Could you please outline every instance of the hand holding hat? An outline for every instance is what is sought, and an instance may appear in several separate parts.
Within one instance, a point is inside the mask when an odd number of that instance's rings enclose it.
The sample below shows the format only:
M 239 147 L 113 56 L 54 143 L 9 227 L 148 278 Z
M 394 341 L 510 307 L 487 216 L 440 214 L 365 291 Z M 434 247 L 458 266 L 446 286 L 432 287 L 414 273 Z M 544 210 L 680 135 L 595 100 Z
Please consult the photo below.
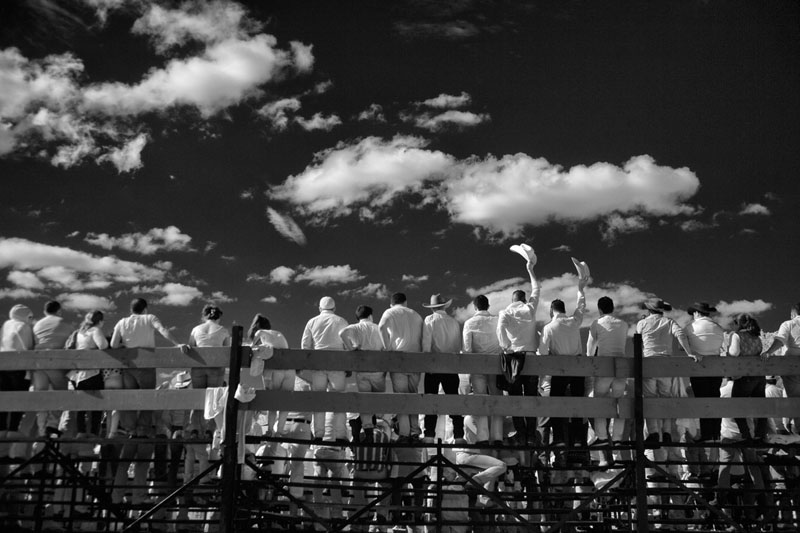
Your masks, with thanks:
M 534 267 L 537 261 L 537 257 L 532 247 L 524 243 L 516 245 L 512 245 L 510 248 L 511 251 L 520 254 L 524 258 Z
M 590 271 L 588 265 L 584 262 L 572 257 L 571 259 L 577 271 L 579 279 L 588 280 L 590 276 Z

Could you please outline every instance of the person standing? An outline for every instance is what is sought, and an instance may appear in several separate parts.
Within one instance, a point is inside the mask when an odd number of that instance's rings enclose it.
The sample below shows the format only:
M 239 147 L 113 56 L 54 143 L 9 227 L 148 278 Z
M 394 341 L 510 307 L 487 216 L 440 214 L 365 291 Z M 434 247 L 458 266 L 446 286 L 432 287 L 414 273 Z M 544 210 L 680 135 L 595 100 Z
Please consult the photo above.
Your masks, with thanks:
M 44 317 L 35 323 L 33 329 L 36 350 L 64 349 L 66 342 L 73 330 L 73 326 L 62 317 L 62 309 L 59 302 L 51 300 L 44 305 Z M 54 369 L 31 371 L 33 390 L 37 391 L 56 390 L 67 390 L 68 382 L 65 370 Z M 61 428 L 59 423 L 62 413 L 58 411 L 49 412 L 39 411 L 36 416 L 39 437 L 61 434 Z
M 102 328 L 104 320 L 104 314 L 98 310 L 87 313 L 76 334 L 76 350 L 106 350 L 109 345 Z M 75 390 L 102 390 L 104 383 L 102 371 L 98 369 L 90 369 L 86 370 L 77 370 L 69 372 L 67 376 L 73 383 Z M 102 411 L 78 411 L 77 416 L 77 433 L 82 434 L 87 434 L 91 436 L 99 436 L 101 428 Z
M 430 299 L 430 304 L 422 304 L 427 308 L 432 310 L 431 314 L 425 317 L 422 332 L 422 351 L 428 353 L 438 353 L 455 354 L 461 351 L 461 329 L 458 323 L 452 316 L 448 315 L 446 310 L 453 300 L 446 300 L 439 294 L 433 294 Z M 441 386 L 445 394 L 458 395 L 459 378 L 457 373 L 429 373 L 425 373 L 424 384 L 424 394 L 438 394 Z M 438 414 L 425 415 L 425 440 L 431 444 L 434 440 L 438 418 Z M 463 415 L 450 415 L 453 426 L 453 435 L 455 439 L 464 439 Z
M 790 319 L 781 324 L 771 344 L 763 353 L 763 358 L 766 359 L 770 357 L 778 350 L 782 347 L 785 347 L 784 356 L 800 356 L 800 303 L 795 303 L 790 310 Z M 783 375 L 782 379 L 786 397 L 791 398 L 796 397 L 800 397 L 800 375 Z M 795 433 L 800 432 L 800 417 L 793 418 L 793 425 Z
M 530 258 L 526 263 L 526 269 L 529 275 L 531 286 L 530 298 L 526 299 L 526 293 L 521 290 L 515 290 L 512 294 L 511 303 L 499 313 L 496 333 L 500 347 L 505 354 L 515 354 L 534 356 L 539 346 L 539 339 L 536 324 L 536 313 L 540 298 L 541 287 L 534 273 L 534 263 Z M 534 445 L 540 442 L 536 417 L 521 417 L 512 417 L 516 433 L 516 437 L 520 444 Z M 510 396 L 538 396 L 539 377 L 535 375 L 519 375 L 508 391 Z
M 495 357 L 501 351 L 497 335 L 497 328 L 498 318 L 489 314 L 489 301 L 485 295 L 478 295 L 473 300 L 473 305 L 476 311 L 474 315 L 465 321 L 462 336 L 464 353 L 476 353 L 485 354 Z M 503 417 L 499 416 L 488 417 L 484 416 L 475 416 L 477 442 L 482 442 L 490 440 L 503 441 Z M 496 380 L 494 375 L 480 374 L 470 374 L 469 379 L 473 394 L 480 395 L 496 395 L 500 394 L 496 386 Z
M 346 351 L 383 351 L 383 344 L 380 329 L 372 320 L 373 309 L 369 306 L 359 305 L 356 310 L 357 323 L 346 327 L 339 333 Z M 384 393 L 386 389 L 386 372 L 378 371 L 371 372 L 356 372 L 356 383 L 359 392 L 371 392 Z M 373 413 L 361 413 L 360 418 L 365 442 L 373 442 Z M 359 435 L 353 435 L 354 442 L 358 440 Z
M 732 334 L 728 354 L 733 357 L 759 357 L 763 348 L 760 336 L 761 331 L 758 322 L 748 314 L 741 314 L 734 321 L 736 331 Z M 744 397 L 766 398 L 766 376 L 741 376 L 736 378 L 731 378 L 733 382 L 731 393 L 731 398 Z M 734 418 L 742 439 L 751 440 L 754 435 L 756 440 L 763 441 L 769 432 L 769 423 L 767 418 L 757 418 L 754 422 L 754 431 L 750 432 L 750 427 L 746 418 Z
M 691 352 L 698 358 L 713 357 L 720 357 L 724 338 L 724 331 L 721 326 L 712 320 L 710 316 L 716 309 L 706 302 L 696 302 L 686 310 L 694 318 L 684 329 Z M 719 398 L 722 381 L 722 376 L 691 376 L 690 381 L 695 398 Z M 715 441 L 720 439 L 720 430 L 721 418 L 700 418 L 700 441 Z
M 614 302 L 610 297 L 604 296 L 598 300 L 597 305 L 601 316 L 590 324 L 587 345 L 587 356 L 616 357 L 624 357 L 627 338 L 628 324 L 613 315 L 614 309 Z M 606 377 L 594 377 L 594 398 L 606 397 L 623 398 L 627 384 L 627 378 Z M 605 418 L 594 418 L 594 429 L 597 439 L 594 444 L 601 445 L 608 443 L 609 438 L 608 427 L 609 420 Z M 624 432 L 624 420 L 616 417 L 613 421 L 613 441 L 620 441 Z
M 344 345 L 339 333 L 348 325 L 346 320 L 335 313 L 336 306 L 333 298 L 326 296 L 319 301 L 319 314 L 308 321 L 304 330 L 301 341 L 301 349 L 326 350 L 344 350 Z M 346 384 L 346 371 L 339 371 L 316 370 L 311 373 L 311 385 L 312 391 L 322 391 L 331 390 L 337 392 L 344 392 Z M 347 431 L 345 421 L 345 413 L 334 413 L 332 419 L 334 440 L 347 440 Z M 321 441 L 326 432 L 326 417 L 325 412 L 315 412 L 313 418 L 314 440 Z
M 664 313 L 672 310 L 672 306 L 663 300 L 652 298 L 641 304 L 642 309 L 648 310 L 648 314 L 637 323 L 636 332 L 642 336 L 642 345 L 643 357 L 664 356 L 671 356 L 673 351 L 673 338 L 677 339 L 680 345 L 690 358 L 697 360 L 690 349 L 684 330 L 672 319 L 664 316 Z M 673 398 L 673 377 L 650 377 L 643 380 L 643 394 L 645 398 Z M 659 419 L 645 418 L 648 435 L 645 442 L 652 443 L 658 443 L 660 439 L 666 442 L 672 442 L 673 419 Z
M 25 305 L 17 304 L 12 307 L 9 313 L 9 319 L 5 321 L 2 327 L 2 337 L 0 347 L 0 352 L 33 350 L 35 342 L 32 328 L 33 312 Z M 25 370 L 12 370 L 8 371 L 0 371 L 0 391 L 24 391 L 28 389 L 29 385 Z M 19 412 L 0 412 L 0 431 L 18 431 L 23 413 Z
M 407 299 L 405 293 L 397 292 L 391 296 L 389 309 L 384 312 L 379 322 L 379 326 L 384 347 L 387 351 L 416 352 L 422 352 L 422 317 L 415 311 L 407 306 Z M 390 372 L 390 377 L 394 393 L 418 393 L 420 376 L 419 372 Z M 400 442 L 406 442 L 412 438 L 418 438 L 420 434 L 419 415 L 413 414 L 398 414 L 398 423 Z

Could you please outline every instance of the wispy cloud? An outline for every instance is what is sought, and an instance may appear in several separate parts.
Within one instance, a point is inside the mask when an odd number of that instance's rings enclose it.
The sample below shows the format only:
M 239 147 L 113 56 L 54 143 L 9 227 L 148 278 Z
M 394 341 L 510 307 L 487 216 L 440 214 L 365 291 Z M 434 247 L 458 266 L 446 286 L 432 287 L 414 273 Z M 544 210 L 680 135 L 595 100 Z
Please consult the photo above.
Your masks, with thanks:
M 743 204 L 741 209 L 739 212 L 740 215 L 770 215 L 771 211 L 767 207 L 762 204 L 756 203 L 751 203 L 747 204 Z
M 464 107 L 470 105 L 472 100 L 470 94 L 463 92 L 459 95 L 452 95 L 444 93 L 432 98 L 416 103 L 418 105 L 441 109 L 451 109 Z
M 615 241 L 618 235 L 628 233 L 638 232 L 649 228 L 649 223 L 645 218 L 640 215 L 623 216 L 617 213 L 614 213 L 606 218 L 602 226 L 601 235 L 604 241 L 611 243 Z
M 165 228 L 153 228 L 145 233 L 130 233 L 117 237 L 113 237 L 105 233 L 99 234 L 89 232 L 84 240 L 89 243 L 110 250 L 117 248 L 145 255 L 152 255 L 158 252 L 165 251 L 191 252 L 196 251 L 191 246 L 191 236 L 183 233 L 175 226 L 169 226 Z
M 572 250 L 570 246 L 565 244 L 563 244 L 558 246 L 551 248 L 552 251 L 561 252 L 571 252 L 571 249 Z
M 294 268 L 283 266 L 276 267 L 270 273 L 269 277 L 271 282 L 277 284 L 288 284 L 291 282 L 307 282 L 312 286 L 320 286 L 351 283 L 362 280 L 364 277 L 358 270 L 354 269 L 348 265 L 333 265 L 308 267 L 301 265 Z
M 368 284 L 358 288 L 340 291 L 339 294 L 340 295 L 352 298 L 367 298 L 380 300 L 384 300 L 388 299 L 390 294 L 388 289 L 384 283 L 369 283 Z
M 258 114 L 265 118 L 270 124 L 273 130 L 278 131 L 284 131 L 289 125 L 292 117 L 302 106 L 300 99 L 294 98 L 286 98 L 265 104 L 258 110 Z
M 342 124 L 342 120 L 337 115 L 333 114 L 325 116 L 321 113 L 315 113 L 309 120 L 302 117 L 296 117 L 295 120 L 300 127 L 306 131 L 318 131 L 316 130 L 329 131 L 333 129 L 333 128 Z
M 305 235 L 297 223 L 289 216 L 281 213 L 270 207 L 267 207 L 267 214 L 270 221 L 274 228 L 283 236 L 287 239 L 294 242 L 299 245 L 303 246 L 307 244 Z
M 436 114 L 425 113 L 419 114 L 405 114 L 401 115 L 401 119 L 407 122 L 412 122 L 416 127 L 433 132 L 437 132 L 447 129 L 462 129 L 477 126 L 490 120 L 489 114 L 477 114 L 469 111 L 449 110 L 442 113 Z
M 362 121 L 372 121 L 381 123 L 386 122 L 386 118 L 383 111 L 383 107 L 379 104 L 373 103 L 364 110 L 360 112 L 357 116 L 357 120 Z

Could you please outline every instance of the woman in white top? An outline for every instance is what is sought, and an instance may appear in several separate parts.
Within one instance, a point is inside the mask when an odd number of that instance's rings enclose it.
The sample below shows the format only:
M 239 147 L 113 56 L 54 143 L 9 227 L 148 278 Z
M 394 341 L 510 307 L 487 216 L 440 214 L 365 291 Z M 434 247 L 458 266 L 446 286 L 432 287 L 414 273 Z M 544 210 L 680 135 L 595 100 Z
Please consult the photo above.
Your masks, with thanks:
M 102 328 L 104 316 L 98 309 L 87 313 L 79 328 L 75 333 L 75 343 L 74 348 L 80 350 L 95 350 L 108 348 L 108 343 Z M 103 390 L 105 380 L 112 381 L 118 378 L 120 372 L 112 370 L 87 369 L 70 371 L 67 375 L 68 379 L 72 382 L 75 390 Z M 77 415 L 77 433 L 95 436 L 100 434 L 102 411 L 79 411 Z
M 288 348 L 288 343 L 282 333 L 271 329 L 271 324 L 267 316 L 256 314 L 248 331 L 248 337 L 252 342 L 252 346 L 267 345 L 277 348 Z M 265 390 L 275 390 L 294 391 L 296 370 L 276 370 L 266 369 L 262 372 Z M 267 434 L 271 434 L 275 431 L 280 434 L 284 432 L 284 427 L 287 420 L 287 412 L 283 410 L 279 413 L 271 410 L 268 415 L 268 424 Z M 275 426 L 276 419 L 278 423 L 276 431 Z
M 204 305 L 201 316 L 203 323 L 193 328 L 190 334 L 189 343 L 190 347 L 215 347 L 230 346 L 231 338 L 228 329 L 218 323 L 223 313 L 220 308 L 212 304 Z M 192 388 L 218 387 L 222 385 L 224 376 L 224 368 L 197 367 L 191 369 Z

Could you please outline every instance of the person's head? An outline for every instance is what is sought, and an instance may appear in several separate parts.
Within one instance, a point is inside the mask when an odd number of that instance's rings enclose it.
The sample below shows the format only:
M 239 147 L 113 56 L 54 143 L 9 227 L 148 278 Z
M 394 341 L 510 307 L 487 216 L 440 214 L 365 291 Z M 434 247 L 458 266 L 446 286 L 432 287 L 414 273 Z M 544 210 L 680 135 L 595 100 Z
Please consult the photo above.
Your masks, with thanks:
M 401 292 L 396 292 L 391 295 L 390 301 L 391 305 L 407 305 L 407 299 L 405 294 Z
M 477 311 L 485 311 L 489 309 L 489 303 L 488 298 L 484 295 L 477 295 L 473 300 L 473 305 Z
M 104 314 L 98 310 L 94 310 L 87 313 L 84 318 L 79 329 L 84 332 L 91 328 L 96 326 L 101 323 L 104 319 Z
M 58 315 L 61 310 L 61 304 L 54 300 L 46 302 L 44 309 L 44 313 L 47 315 Z
M 613 313 L 614 309 L 614 305 L 613 301 L 610 297 L 604 296 L 599 298 L 597 303 L 598 309 L 601 313 L 605 315 Z
M 717 309 L 706 302 L 697 302 L 688 307 L 687 312 L 696 320 L 703 317 L 709 317 L 713 313 L 717 312 Z
M 526 301 L 526 295 L 525 291 L 519 290 L 515 290 L 514 292 L 513 290 L 511 301 L 514 302 L 520 302 L 525 303 Z
M 760 336 L 761 331 L 758 323 L 755 318 L 747 314 L 741 314 L 735 319 L 734 323 L 739 333 L 745 332 L 757 337 Z
M 359 305 L 356 310 L 356 319 L 360 320 L 368 318 L 372 316 L 373 312 L 372 307 L 364 305 Z
M 257 313 L 254 317 L 252 321 L 251 325 L 248 331 L 248 339 L 253 340 L 257 331 L 262 330 L 271 330 L 271 324 L 269 320 L 266 316 Z
M 32 322 L 34 317 L 33 313 L 30 308 L 26 306 L 21 304 L 17 304 L 12 307 L 9 313 L 10 319 L 22 322 L 28 323 Z
M 146 300 L 142 298 L 135 298 L 131 303 L 130 307 L 132 314 L 143 314 L 146 310 L 148 305 Z
M 554 299 L 551 303 L 550 308 L 550 312 L 551 316 L 557 313 L 565 313 L 566 311 L 565 305 L 563 301 L 559 299 Z
M 791 318 L 795 318 L 800 315 L 800 303 L 795 303 L 792 307 L 790 313 Z
M 201 314 L 201 318 L 204 320 L 217 320 L 221 317 L 223 313 L 219 307 L 213 304 L 208 304 L 203 307 Z
M 335 302 L 333 298 L 328 296 L 325 296 L 320 299 L 318 307 L 320 311 L 334 311 L 336 307 Z
M 672 311 L 672 306 L 668 303 L 661 299 L 655 298 L 650 298 L 641 304 L 641 308 L 647 310 L 650 315 L 663 315 L 664 312 Z

